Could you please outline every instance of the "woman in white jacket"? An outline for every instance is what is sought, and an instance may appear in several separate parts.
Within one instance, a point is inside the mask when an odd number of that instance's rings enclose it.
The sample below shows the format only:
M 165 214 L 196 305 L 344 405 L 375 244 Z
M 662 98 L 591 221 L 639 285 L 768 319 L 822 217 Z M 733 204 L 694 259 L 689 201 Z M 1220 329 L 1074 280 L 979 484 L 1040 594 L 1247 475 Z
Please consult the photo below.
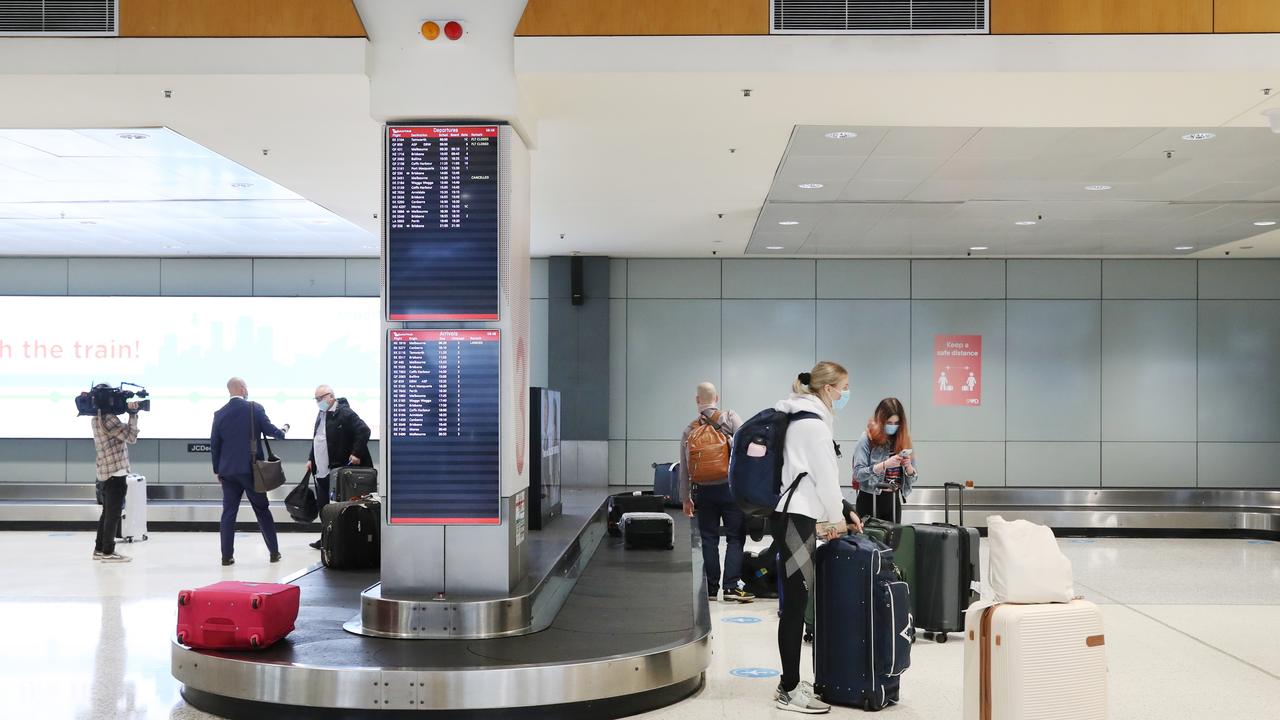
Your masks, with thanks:
M 804 417 L 793 417 L 787 431 L 783 452 L 783 494 L 771 518 L 771 531 L 784 569 L 783 596 L 778 636 L 782 675 L 774 698 L 779 709 L 811 714 L 826 713 L 831 707 L 815 696 L 812 684 L 800 680 L 799 671 L 804 625 L 804 613 L 814 576 L 813 556 L 816 548 L 818 523 L 827 523 L 823 538 L 831 541 L 842 533 L 838 526 L 848 520 L 857 531 L 862 526 L 856 515 L 845 517 L 833 430 L 834 412 L 843 408 L 849 399 L 848 372 L 837 363 L 822 360 L 810 372 L 798 374 L 791 396 L 777 404 L 776 409 L 790 414 L 807 413 Z

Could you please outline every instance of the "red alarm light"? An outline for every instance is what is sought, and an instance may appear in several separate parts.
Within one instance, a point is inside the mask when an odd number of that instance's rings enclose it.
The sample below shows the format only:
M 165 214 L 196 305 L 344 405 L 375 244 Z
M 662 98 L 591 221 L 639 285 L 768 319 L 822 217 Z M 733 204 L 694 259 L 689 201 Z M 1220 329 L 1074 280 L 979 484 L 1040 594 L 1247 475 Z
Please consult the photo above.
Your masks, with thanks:
M 444 35 L 450 40 L 455 41 L 461 38 L 463 34 L 463 27 L 458 21 L 448 21 L 444 26 Z

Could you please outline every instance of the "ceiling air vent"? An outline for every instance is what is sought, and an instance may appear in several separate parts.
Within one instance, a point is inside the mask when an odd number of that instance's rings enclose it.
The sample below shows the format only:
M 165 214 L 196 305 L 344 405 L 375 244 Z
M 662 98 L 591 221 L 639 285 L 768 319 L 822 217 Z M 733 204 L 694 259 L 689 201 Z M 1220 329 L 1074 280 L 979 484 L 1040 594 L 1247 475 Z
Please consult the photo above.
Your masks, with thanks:
M 0 0 L 0 36 L 117 36 L 117 0 Z
M 771 0 L 771 34 L 988 34 L 988 0 Z

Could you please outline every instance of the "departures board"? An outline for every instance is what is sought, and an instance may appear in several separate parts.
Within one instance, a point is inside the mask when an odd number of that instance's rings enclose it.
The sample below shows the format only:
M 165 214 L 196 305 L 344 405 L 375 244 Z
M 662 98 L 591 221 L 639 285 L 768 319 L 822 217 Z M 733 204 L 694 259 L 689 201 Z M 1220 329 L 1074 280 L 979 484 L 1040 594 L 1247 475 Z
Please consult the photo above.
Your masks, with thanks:
M 487 329 L 403 330 L 388 330 L 389 426 L 384 433 L 388 445 L 389 483 L 388 523 L 394 524 L 481 525 L 500 524 L 500 331 Z
M 384 249 L 386 313 L 388 321 L 499 321 L 500 160 L 498 126 L 387 125 L 385 142 L 386 244 Z

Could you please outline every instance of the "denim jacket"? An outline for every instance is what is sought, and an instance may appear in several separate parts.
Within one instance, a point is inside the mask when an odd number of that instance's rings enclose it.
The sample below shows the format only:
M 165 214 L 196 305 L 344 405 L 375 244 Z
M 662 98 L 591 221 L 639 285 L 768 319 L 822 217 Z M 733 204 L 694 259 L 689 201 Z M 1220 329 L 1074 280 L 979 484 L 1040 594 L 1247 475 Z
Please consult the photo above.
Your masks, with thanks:
M 872 446 L 868 435 L 864 432 L 858 442 L 853 459 L 855 479 L 858 483 L 860 491 L 878 495 L 882 491 L 885 481 L 883 473 L 876 474 L 872 467 L 889 458 L 892 453 L 890 444 Z M 917 471 L 916 475 L 908 475 L 904 472 L 901 484 L 901 495 L 904 500 L 909 496 L 913 486 L 918 480 L 918 461 L 914 456 L 911 463 Z

